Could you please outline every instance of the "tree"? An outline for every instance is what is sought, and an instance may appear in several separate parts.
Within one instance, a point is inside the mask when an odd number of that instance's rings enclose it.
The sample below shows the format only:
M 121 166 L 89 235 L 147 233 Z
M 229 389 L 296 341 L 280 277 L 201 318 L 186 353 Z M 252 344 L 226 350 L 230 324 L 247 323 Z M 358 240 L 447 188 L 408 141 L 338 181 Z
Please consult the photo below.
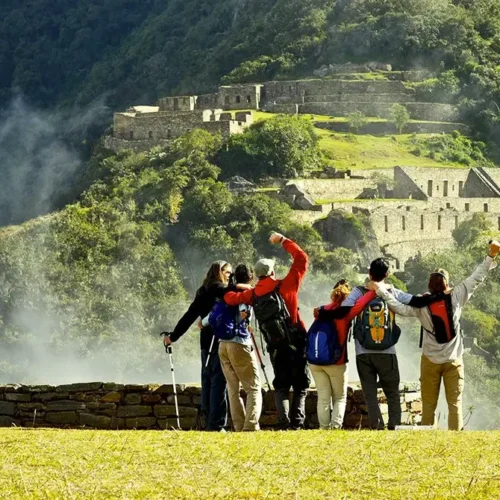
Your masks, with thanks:
M 491 230 L 492 229 L 492 225 L 490 221 L 483 213 L 474 213 L 472 218 L 461 223 L 452 233 L 454 239 L 460 247 L 465 247 L 474 245 L 482 234 Z
M 408 111 L 406 107 L 400 104 L 394 104 L 391 108 L 391 116 L 390 120 L 397 128 L 400 135 L 410 120 L 410 116 Z
M 310 121 L 298 116 L 279 115 L 273 118 L 255 124 L 242 134 L 231 137 L 226 148 L 221 150 L 218 161 L 225 178 L 237 174 L 257 180 L 265 177 L 294 178 L 303 174 L 308 169 L 313 169 L 320 164 L 321 156 L 314 127 Z
M 348 123 L 350 128 L 354 129 L 357 135 L 359 132 L 359 130 L 362 126 L 366 124 L 367 122 L 366 116 L 360 111 L 356 110 L 348 115 L 347 118 Z

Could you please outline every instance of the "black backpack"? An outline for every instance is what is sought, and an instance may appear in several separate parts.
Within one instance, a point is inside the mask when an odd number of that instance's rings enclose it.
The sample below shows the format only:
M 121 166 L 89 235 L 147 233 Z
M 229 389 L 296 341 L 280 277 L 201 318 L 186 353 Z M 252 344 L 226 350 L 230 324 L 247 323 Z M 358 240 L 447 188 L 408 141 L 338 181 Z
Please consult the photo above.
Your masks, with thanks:
M 292 326 L 289 312 L 283 299 L 280 293 L 281 282 L 270 292 L 261 296 L 254 294 L 253 305 L 255 316 L 262 334 L 269 349 L 274 349 L 280 346 L 288 345 L 293 348 L 296 343 L 294 329 Z

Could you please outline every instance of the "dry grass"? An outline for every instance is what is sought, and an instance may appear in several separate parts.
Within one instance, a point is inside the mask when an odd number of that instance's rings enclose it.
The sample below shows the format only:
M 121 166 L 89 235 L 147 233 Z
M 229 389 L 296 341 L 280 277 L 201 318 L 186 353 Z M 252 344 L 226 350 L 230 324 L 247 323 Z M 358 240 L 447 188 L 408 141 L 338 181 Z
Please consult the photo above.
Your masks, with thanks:
M 121 431 L 72 431 L 15 429 L 0 431 L 0 498 L 139 498 L 143 499 L 170 498 L 299 498 L 303 499 L 330 498 L 382 499 L 391 498 L 500 498 L 499 448 L 500 433 L 474 432 L 452 433 L 443 431 L 431 432 L 336 432 L 314 431 L 279 433 L 234 434 Z

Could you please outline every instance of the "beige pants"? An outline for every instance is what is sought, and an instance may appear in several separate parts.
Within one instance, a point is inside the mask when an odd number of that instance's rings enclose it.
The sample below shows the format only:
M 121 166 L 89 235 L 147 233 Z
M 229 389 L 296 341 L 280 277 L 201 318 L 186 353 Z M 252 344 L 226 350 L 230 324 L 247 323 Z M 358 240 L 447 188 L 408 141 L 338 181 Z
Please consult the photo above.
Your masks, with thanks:
M 322 366 L 310 364 L 310 369 L 316 385 L 318 399 L 317 406 L 318 420 L 321 429 L 328 429 L 332 428 L 337 429 L 341 428 L 343 423 L 346 408 L 347 392 L 347 364 Z M 331 410 L 332 399 L 333 397 L 333 410 Z
M 464 373 L 463 360 L 460 359 L 442 364 L 436 364 L 431 362 L 426 356 L 422 355 L 421 362 L 421 376 L 420 380 L 421 384 L 422 406 L 422 425 L 434 425 L 435 421 L 435 413 L 438 402 L 441 380 L 443 379 L 445 389 L 445 393 L 449 411 L 448 418 L 448 426 L 449 430 L 461 430 L 463 426 L 462 401 L 462 395 L 464 387 Z
M 227 382 L 231 416 L 234 427 L 237 432 L 244 431 L 252 431 L 259 430 L 259 420 L 262 409 L 262 400 L 261 385 L 257 361 L 250 345 L 245 345 L 232 342 L 220 342 L 219 347 L 219 355 L 223 372 Z M 240 395 L 240 383 L 247 395 L 246 410 Z

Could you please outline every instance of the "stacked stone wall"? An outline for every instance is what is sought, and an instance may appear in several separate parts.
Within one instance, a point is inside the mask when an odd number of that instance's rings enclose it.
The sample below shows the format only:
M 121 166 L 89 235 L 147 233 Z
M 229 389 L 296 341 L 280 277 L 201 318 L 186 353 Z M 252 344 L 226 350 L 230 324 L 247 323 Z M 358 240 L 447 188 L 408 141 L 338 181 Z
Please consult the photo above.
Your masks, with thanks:
M 390 94 L 388 93 L 384 94 L 358 93 L 338 93 L 340 94 L 322 95 L 308 95 L 304 96 L 304 104 L 313 103 L 334 103 L 338 102 L 361 103 L 388 103 L 391 105 L 395 103 L 401 103 L 405 104 L 413 101 L 415 96 L 399 93 Z
M 466 125 L 454 123 L 422 122 L 410 122 L 405 128 L 404 133 L 411 134 L 432 134 L 439 133 L 450 134 L 455 131 L 459 131 L 462 135 L 468 135 L 471 131 Z M 356 133 L 362 135 L 389 135 L 398 133 L 396 126 L 390 122 L 371 122 L 362 126 Z M 315 127 L 328 130 L 339 133 L 352 133 L 355 131 L 350 127 L 348 122 L 315 122 Z
M 463 195 L 464 188 L 469 179 L 470 169 L 444 168 L 427 168 L 395 167 L 395 179 L 396 183 L 395 192 L 395 196 L 399 198 L 406 198 L 417 189 L 421 190 L 427 196 L 431 198 L 457 198 Z
M 220 106 L 224 109 L 256 109 L 260 108 L 261 94 L 261 85 L 249 84 L 247 85 L 236 85 L 219 87 L 219 94 L 218 92 Z
M 161 112 L 132 115 L 119 113 L 115 114 L 113 136 L 120 138 L 130 140 L 169 139 L 176 138 L 196 128 L 200 128 L 204 120 L 208 119 L 212 112 L 200 110 L 199 111 L 181 112 Z
M 325 102 L 323 103 L 308 103 L 299 105 L 299 112 L 302 114 L 313 114 L 337 116 L 346 116 L 355 111 L 359 111 L 370 117 L 377 117 L 387 119 L 391 119 L 391 104 L 386 104 L 371 102 L 367 103 L 349 102 Z M 459 121 L 459 114 L 458 109 L 454 106 L 446 104 L 426 103 L 410 103 L 405 103 L 411 118 L 411 119 L 424 121 L 455 122 Z
M 292 182 L 302 188 L 315 200 L 323 199 L 324 200 L 347 199 L 349 200 L 357 198 L 366 188 L 377 188 L 377 182 L 369 177 L 364 179 L 338 179 L 312 180 L 296 180 Z
M 42 385 L 38 386 L 12 385 L 0 386 L 0 426 L 115 429 L 170 429 L 176 427 L 173 385 L 143 385 L 94 382 L 56 386 Z M 177 385 L 180 421 L 183 430 L 199 429 L 201 425 L 200 411 L 201 391 L 199 387 Z M 362 392 L 358 386 L 352 384 L 348 390 L 347 410 L 344 423 L 345 427 L 354 429 L 368 426 L 367 410 Z M 421 412 L 420 394 L 418 384 L 401 384 L 401 403 L 404 421 L 418 419 Z M 277 423 L 277 414 L 275 408 L 273 391 L 263 391 L 263 411 L 260 423 L 263 428 L 272 429 Z M 316 413 L 317 395 L 315 390 L 310 390 L 306 402 L 306 427 L 317 428 L 318 422 Z M 387 415 L 387 402 L 381 390 L 379 396 L 382 413 Z
M 141 140 L 133 141 L 119 138 L 111 136 L 106 136 L 104 140 L 104 145 L 106 148 L 116 152 L 124 150 L 129 149 L 135 152 L 141 152 L 148 151 L 154 147 L 160 146 L 161 147 L 166 147 L 169 141 L 165 139 L 149 140 Z

